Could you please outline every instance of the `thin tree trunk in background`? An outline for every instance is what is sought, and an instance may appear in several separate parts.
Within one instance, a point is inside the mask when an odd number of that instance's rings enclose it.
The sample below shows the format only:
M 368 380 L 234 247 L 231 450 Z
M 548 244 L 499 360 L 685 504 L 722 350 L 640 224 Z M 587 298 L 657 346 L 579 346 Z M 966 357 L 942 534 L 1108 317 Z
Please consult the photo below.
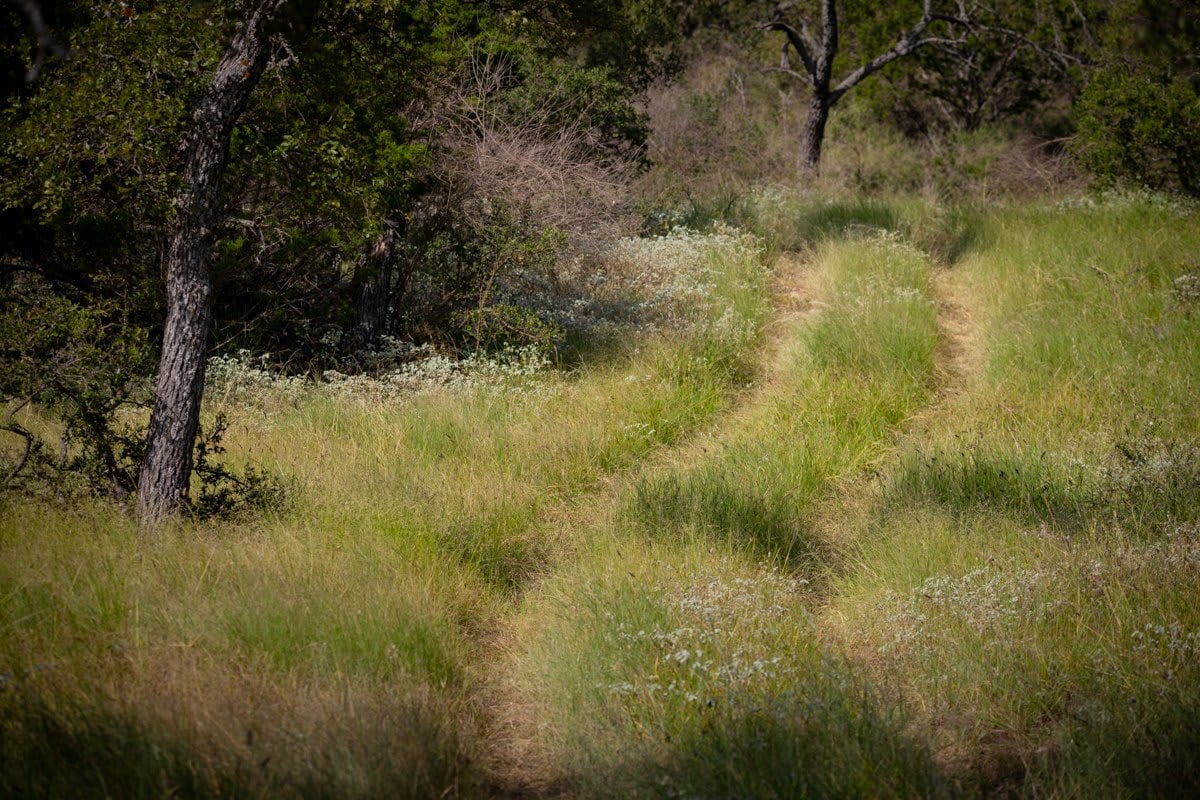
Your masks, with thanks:
M 962 0 L 958 2 L 959 16 L 934 13 L 932 0 L 923 0 L 921 15 L 912 28 L 905 32 L 890 49 L 858 67 L 834 85 L 832 75 L 833 66 L 839 47 L 839 27 L 836 0 L 821 0 L 821 25 L 819 38 L 814 39 L 810 32 L 808 21 L 801 15 L 797 16 L 798 25 L 788 21 L 788 14 L 796 14 L 791 3 L 780 2 L 775 5 L 772 19 L 760 27 L 764 29 L 782 32 L 785 36 L 779 66 L 773 69 L 806 83 L 811 90 L 809 110 L 800 144 L 800 160 L 804 173 L 817 175 L 829 111 L 844 95 L 865 79 L 895 60 L 910 54 L 917 48 L 934 42 L 962 43 L 926 35 L 930 25 L 935 19 L 949 24 L 966 27 L 971 26 Z M 792 51 L 799 58 L 804 72 L 794 67 L 790 57 Z
M 165 258 L 168 309 L 155 400 L 149 427 L 145 457 L 138 479 L 138 513 L 142 523 L 153 524 L 180 510 L 188 501 L 194 442 L 197 433 L 203 389 L 207 341 L 211 325 L 211 262 L 216 230 L 220 222 L 219 198 L 232 130 L 266 66 L 270 52 L 268 26 L 284 0 L 259 0 L 232 40 L 194 112 L 186 144 L 181 188 L 175 199 L 176 215 Z
M 386 329 L 394 266 L 396 245 L 399 234 L 394 227 L 388 226 L 357 267 L 355 275 L 355 293 L 357 321 L 353 345 L 358 349 L 370 349 Z

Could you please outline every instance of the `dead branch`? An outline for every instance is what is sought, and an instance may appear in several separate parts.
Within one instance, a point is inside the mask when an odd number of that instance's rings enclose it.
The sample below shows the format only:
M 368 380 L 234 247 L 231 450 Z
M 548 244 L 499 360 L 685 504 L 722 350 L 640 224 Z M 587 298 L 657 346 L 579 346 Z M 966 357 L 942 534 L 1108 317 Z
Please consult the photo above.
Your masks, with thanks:
M 25 75 L 25 82 L 30 83 L 36 81 L 48 59 L 66 59 L 69 55 L 69 50 L 55 40 L 46 23 L 39 3 L 35 0 L 10 0 L 25 17 L 34 35 L 36 46 L 34 61 Z

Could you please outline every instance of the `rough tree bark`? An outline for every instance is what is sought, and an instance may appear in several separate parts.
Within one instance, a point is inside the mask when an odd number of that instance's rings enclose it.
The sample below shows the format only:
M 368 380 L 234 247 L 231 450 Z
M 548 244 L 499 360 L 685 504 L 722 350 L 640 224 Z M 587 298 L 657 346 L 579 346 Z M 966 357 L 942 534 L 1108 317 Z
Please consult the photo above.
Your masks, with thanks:
M 838 14 L 835 0 L 821 0 L 821 26 L 819 39 L 813 40 L 807 20 L 799 16 L 792 22 L 785 13 L 786 4 L 776 4 L 771 20 L 762 26 L 766 30 L 783 32 L 785 36 L 780 65 L 774 69 L 799 80 L 811 87 L 809 110 L 800 145 L 800 158 L 803 169 L 812 175 L 818 172 L 825 130 L 830 110 L 852 88 L 891 62 L 909 54 L 921 46 L 934 43 L 956 44 L 960 40 L 928 35 L 928 29 L 933 22 L 939 20 L 953 25 L 966 26 L 969 22 L 963 3 L 959 1 L 956 15 L 937 13 L 933 9 L 934 0 L 924 0 L 920 17 L 912 27 L 903 33 L 892 48 L 858 67 L 834 84 L 832 71 L 839 44 Z M 793 67 L 790 55 L 793 50 L 798 57 L 804 72 Z
M 138 513 L 142 523 L 153 524 L 181 509 L 188 502 L 193 450 L 203 390 L 206 348 L 211 322 L 211 262 L 216 229 L 220 221 L 220 187 L 228 156 L 228 145 L 232 130 L 266 67 L 270 53 L 270 24 L 285 0 L 255 0 L 247 19 L 240 25 L 195 110 L 184 146 L 183 184 L 175 199 L 176 219 L 170 232 L 165 260 L 168 308 L 155 400 L 148 431 L 146 451 L 138 482 Z
M 388 225 L 356 268 L 354 278 L 357 321 L 353 344 L 356 349 L 370 349 L 385 330 L 393 280 L 396 246 L 400 233 L 394 225 Z

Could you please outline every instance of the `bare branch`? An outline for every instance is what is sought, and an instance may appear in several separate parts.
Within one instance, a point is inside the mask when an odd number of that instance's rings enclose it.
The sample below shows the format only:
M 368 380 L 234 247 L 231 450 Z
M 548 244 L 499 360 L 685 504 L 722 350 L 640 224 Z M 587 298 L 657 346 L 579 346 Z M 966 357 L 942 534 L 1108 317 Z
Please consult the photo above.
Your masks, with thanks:
M 7 487 L 23 470 L 32 452 L 34 444 L 34 439 L 31 433 L 15 422 L 0 426 L 0 429 L 17 435 L 24 439 L 24 450 L 14 466 L 3 479 L 3 486 Z
M 46 23 L 40 6 L 37 0 L 10 0 L 25 17 L 31 28 L 36 41 L 36 49 L 34 61 L 25 75 L 25 82 L 31 83 L 37 80 L 48 58 L 63 59 L 69 57 L 69 51 L 54 39 Z
M 541 225 L 565 231 L 574 243 L 585 242 L 605 229 L 614 229 L 621 224 L 621 195 L 636 167 L 628 153 L 597 153 L 599 132 L 591 128 L 586 120 L 588 107 L 572 107 L 564 92 L 553 92 L 537 107 L 528 108 L 519 118 L 506 111 L 502 95 L 511 78 L 508 69 L 487 55 L 471 59 L 461 74 L 437 88 L 439 108 L 432 110 L 442 135 L 436 149 L 439 174 L 461 200 L 469 199 L 488 205 L 492 201 L 510 203 Z M 563 119 L 572 117 L 577 121 L 564 124 Z
M 777 16 L 769 22 L 761 26 L 763 30 L 784 32 L 786 38 L 783 48 L 781 67 L 790 70 L 791 66 L 787 56 L 787 50 L 789 46 L 795 49 L 810 77 L 806 80 L 811 83 L 817 75 L 817 66 L 805 41 L 806 37 L 794 27 Z
M 809 21 L 800 17 L 800 30 L 796 30 L 793 25 L 787 23 L 784 17 L 784 11 L 788 4 L 776 4 L 772 16 L 768 22 L 757 27 L 763 30 L 779 30 L 785 37 L 781 65 L 786 70 L 791 70 L 792 66 L 787 57 L 787 48 L 791 47 L 795 49 L 809 74 L 809 83 L 815 82 L 817 74 L 817 63 L 812 54 L 816 48 L 809 33 Z
M 17 435 L 24 439 L 24 451 L 14 466 L 5 477 L 2 485 L 7 487 L 23 470 L 29 459 L 34 447 L 35 439 L 32 433 L 16 422 L 15 417 L 24 407 L 30 404 L 42 387 L 38 387 L 34 394 L 20 401 L 8 408 L 4 424 L 0 425 L 0 429 Z
M 932 7 L 933 0 L 925 0 L 921 17 L 913 27 L 903 34 L 891 49 L 862 65 L 842 79 L 837 86 L 830 94 L 830 104 L 835 103 L 844 94 L 867 77 L 893 61 L 911 53 L 918 47 L 933 40 L 921 38 L 935 18 Z
M 1065 72 L 1072 66 L 1086 65 L 1087 61 L 1084 57 L 1059 49 L 1046 47 L 1023 32 L 998 26 L 968 23 L 973 30 L 1001 35 L 1015 40 L 1026 46 L 1055 64 L 1061 72 Z
M 781 73 L 800 81 L 811 84 L 812 80 L 811 76 L 805 73 L 801 73 L 787 67 L 781 66 L 779 67 L 768 67 L 763 69 L 764 72 L 773 73 Z

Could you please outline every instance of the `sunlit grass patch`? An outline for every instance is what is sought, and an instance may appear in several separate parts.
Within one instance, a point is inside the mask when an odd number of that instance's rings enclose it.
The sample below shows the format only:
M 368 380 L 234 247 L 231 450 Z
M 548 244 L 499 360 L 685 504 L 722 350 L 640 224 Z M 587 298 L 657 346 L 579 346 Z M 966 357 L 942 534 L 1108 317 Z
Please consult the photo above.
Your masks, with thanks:
M 816 262 L 823 291 L 820 314 L 792 334 L 796 340 L 779 375 L 773 376 L 767 401 L 741 415 L 735 428 L 712 446 L 713 452 L 695 466 L 644 477 L 625 506 L 624 518 L 652 536 L 669 538 L 687 530 L 729 545 L 749 548 L 759 556 L 796 567 L 815 560 L 819 548 L 810 529 L 809 508 L 833 480 L 861 473 L 883 454 L 894 426 L 920 406 L 930 393 L 937 340 L 936 312 L 930 297 L 928 259 L 911 248 L 886 235 L 827 247 Z
M 982 329 L 985 374 L 919 420 L 877 482 L 881 490 L 859 519 L 819 627 L 874 676 L 908 699 L 945 769 L 968 790 L 1061 796 L 1174 793 L 1169 775 L 1192 767 L 1196 730 L 1180 712 L 1197 706 L 1193 643 L 1197 637 L 1195 527 L 1200 515 L 1196 459 L 1196 409 L 1198 332 L 1175 283 L 1190 273 L 1189 253 L 1199 244 L 1193 219 L 1151 204 L 1131 203 L 1088 210 L 1013 208 L 988 215 L 986 243 L 955 267 Z
M 1194 707 L 1199 617 L 1191 600 L 1198 585 L 1200 559 L 1195 528 L 1184 526 L 1162 541 L 1115 537 L 1102 531 L 1071 538 L 1024 529 L 1001 516 L 987 515 L 959 520 L 930 511 L 880 530 L 863 548 L 857 568 L 844 578 L 829 613 L 843 642 L 873 674 L 901 690 L 932 725 L 944 753 L 968 782 L 985 780 L 976 761 L 961 762 L 963 750 L 989 755 L 988 739 L 995 730 L 1022 744 L 1021 781 L 1055 784 L 1080 768 L 1101 779 L 1099 764 L 1118 759 L 1127 771 L 1111 770 L 1096 787 L 1136 786 L 1176 762 L 1192 740 L 1171 736 L 1163 721 L 1177 719 L 1175 707 Z M 1125 757 L 1126 748 L 1142 749 L 1142 761 Z M 1186 725 L 1176 734 L 1187 737 Z
M 853 794 L 884 786 L 897 797 L 936 793 L 942 785 L 928 755 L 904 733 L 903 717 L 817 644 L 806 606 L 807 582 L 755 564 L 731 548 L 691 544 L 646 544 L 622 538 L 597 547 L 526 601 L 510 674 L 527 701 L 543 771 L 593 796 L 655 796 L 662 793 L 788 796 Z

